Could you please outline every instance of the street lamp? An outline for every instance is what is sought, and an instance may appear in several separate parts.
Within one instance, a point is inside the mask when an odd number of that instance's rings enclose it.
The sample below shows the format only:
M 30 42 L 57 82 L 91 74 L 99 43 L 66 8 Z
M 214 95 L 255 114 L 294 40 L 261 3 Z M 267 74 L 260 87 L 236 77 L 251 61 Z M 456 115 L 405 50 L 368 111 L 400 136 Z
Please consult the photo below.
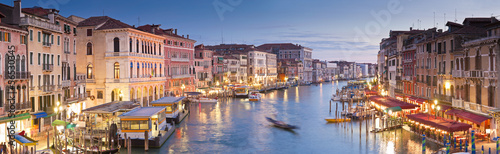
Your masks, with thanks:
M 182 91 L 182 96 L 184 96 L 184 92 L 185 86 L 183 83 L 181 87 Z

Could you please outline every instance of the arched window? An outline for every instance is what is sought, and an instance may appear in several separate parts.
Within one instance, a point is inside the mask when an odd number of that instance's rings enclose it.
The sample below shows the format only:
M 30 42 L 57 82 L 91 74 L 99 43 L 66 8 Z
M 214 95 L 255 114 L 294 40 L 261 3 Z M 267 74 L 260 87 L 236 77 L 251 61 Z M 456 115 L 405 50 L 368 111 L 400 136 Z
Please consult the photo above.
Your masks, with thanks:
M 87 55 L 92 55 L 92 43 L 88 42 L 87 45 Z
M 139 53 L 139 48 L 140 50 L 139 45 L 139 41 L 140 40 L 136 39 L 136 52 Z
M 114 65 L 114 77 L 115 79 L 119 79 L 120 69 L 120 64 L 117 62 L 115 62 Z
M 132 52 L 132 46 L 133 48 L 132 40 L 130 37 L 129 42 L 129 52 Z
M 113 40 L 114 46 L 114 52 L 119 52 L 120 51 L 119 38 L 115 37 Z
M 26 62 L 25 57 L 23 54 L 21 61 L 21 71 L 24 72 L 26 71 L 26 66 L 25 68 Z
M 159 44 L 159 50 L 158 48 L 159 54 L 160 56 L 161 54 L 161 50 L 162 52 L 161 48 L 161 44 Z
M 16 60 L 16 72 L 19 72 L 20 70 L 20 57 L 21 56 L 17 55 Z
M 155 42 L 154 46 L 153 50 L 154 48 L 154 53 L 152 54 L 156 55 L 156 44 Z
M 92 64 L 89 64 L 87 67 L 87 79 L 92 79 L 93 77 L 93 69 L 92 71 L 93 67 Z

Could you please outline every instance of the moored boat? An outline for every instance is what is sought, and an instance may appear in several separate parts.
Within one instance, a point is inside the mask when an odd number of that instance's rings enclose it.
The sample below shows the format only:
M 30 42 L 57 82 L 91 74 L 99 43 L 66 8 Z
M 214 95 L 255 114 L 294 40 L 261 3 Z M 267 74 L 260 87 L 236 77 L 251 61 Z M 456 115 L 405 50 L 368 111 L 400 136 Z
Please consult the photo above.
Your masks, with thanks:
M 249 96 L 249 101 L 260 101 L 261 98 L 261 94 L 257 91 L 252 91 L 250 92 L 248 98 Z
M 326 121 L 330 123 L 344 122 L 348 122 L 352 120 L 350 118 L 344 119 L 330 118 L 325 118 Z

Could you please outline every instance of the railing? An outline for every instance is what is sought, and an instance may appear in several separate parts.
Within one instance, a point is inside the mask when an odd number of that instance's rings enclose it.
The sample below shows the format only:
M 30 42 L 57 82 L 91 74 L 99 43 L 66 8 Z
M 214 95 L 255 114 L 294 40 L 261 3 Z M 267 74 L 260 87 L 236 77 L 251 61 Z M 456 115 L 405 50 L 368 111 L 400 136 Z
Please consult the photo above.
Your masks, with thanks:
M 18 110 L 31 110 L 32 107 L 30 102 L 17 102 L 19 103 L 15 103 L 15 109 Z M 7 108 L 11 107 L 8 103 L 5 103 L 4 106 L 7 112 L 9 109 Z
M 162 55 L 157 55 L 147 54 L 132 52 L 127 52 L 123 51 L 125 52 L 107 52 L 105 53 L 105 57 L 116 57 L 127 56 L 131 56 L 147 58 L 164 59 L 164 56 Z
M 46 92 L 50 92 L 54 91 L 55 87 L 55 85 L 44 85 L 46 86 L 41 86 L 43 87 L 43 91 Z
M 439 100 L 441 101 L 452 102 L 452 96 L 441 95 L 439 94 L 434 94 L 434 97 Z
M 464 101 L 464 108 L 467 110 L 479 113 L 488 114 L 490 110 L 496 109 L 496 108 L 488 106 L 475 103 L 471 102 Z
M 5 72 L 5 74 L 4 79 L 8 79 L 17 80 L 29 79 L 29 78 L 31 74 L 32 73 L 28 72 L 24 71 L 25 72 L 15 72 L 15 73 L 11 75 L 7 72 Z
M 167 78 L 163 77 L 157 76 L 159 77 L 152 77 L 136 78 L 132 78 L 131 77 L 130 82 L 143 82 L 158 81 L 165 81 L 166 79 Z
M 43 46 L 50 47 L 51 47 L 51 44 L 53 43 L 47 42 L 42 42 Z
M 184 74 L 180 75 L 174 75 L 170 76 L 174 79 L 181 78 L 187 78 L 191 76 L 190 74 Z
M 49 29 L 51 30 L 60 32 L 61 31 L 61 27 L 53 23 L 51 23 L 47 21 L 42 21 L 42 20 L 29 17 L 21 17 L 20 24 L 21 25 L 28 25 L 38 27 L 44 29 Z
M 74 95 L 74 97 L 69 98 L 65 99 L 64 103 L 67 104 L 68 102 L 77 101 L 83 101 L 87 99 L 87 95 L 85 94 L 76 94 L 78 95 Z
M 496 79 L 497 78 L 497 74 L 496 73 L 498 72 L 494 71 L 484 71 L 483 73 L 483 77 L 485 77 L 487 79 Z
M 62 87 L 67 87 L 71 86 L 71 80 L 63 80 L 62 83 Z
M 453 70 L 452 72 L 452 76 L 457 78 L 461 78 L 464 77 L 464 71 L 462 70 Z
M 483 71 L 477 70 L 473 71 L 466 71 L 464 72 L 465 76 L 465 77 L 472 78 L 482 78 L 483 76 Z
M 95 76 L 93 75 L 91 75 L 90 78 L 87 78 L 87 76 L 85 76 L 86 83 L 95 83 Z
M 459 108 L 464 108 L 464 101 L 460 99 L 453 99 L 452 97 L 452 107 Z
M 53 70 L 53 64 L 43 64 L 43 69 L 42 67 L 43 71 L 49 72 L 52 72 Z
M 171 58 L 171 61 L 182 62 L 189 62 L 189 58 Z

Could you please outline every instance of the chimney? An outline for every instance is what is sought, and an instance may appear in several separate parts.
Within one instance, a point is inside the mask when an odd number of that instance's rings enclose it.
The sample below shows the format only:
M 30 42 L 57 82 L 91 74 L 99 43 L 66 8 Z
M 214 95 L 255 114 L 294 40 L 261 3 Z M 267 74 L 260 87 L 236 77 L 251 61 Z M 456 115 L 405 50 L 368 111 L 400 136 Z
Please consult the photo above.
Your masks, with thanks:
M 177 29 L 173 30 L 175 31 L 174 34 L 177 35 Z
M 14 6 L 12 14 L 13 18 L 12 19 L 12 23 L 16 25 L 19 25 L 20 24 L 21 14 L 21 0 L 18 0 L 14 1 Z
M 187 35 L 187 39 L 189 39 L 189 35 Z
M 55 12 L 56 14 L 55 9 L 50 9 L 49 12 L 48 17 L 50 21 L 50 23 L 55 23 Z

